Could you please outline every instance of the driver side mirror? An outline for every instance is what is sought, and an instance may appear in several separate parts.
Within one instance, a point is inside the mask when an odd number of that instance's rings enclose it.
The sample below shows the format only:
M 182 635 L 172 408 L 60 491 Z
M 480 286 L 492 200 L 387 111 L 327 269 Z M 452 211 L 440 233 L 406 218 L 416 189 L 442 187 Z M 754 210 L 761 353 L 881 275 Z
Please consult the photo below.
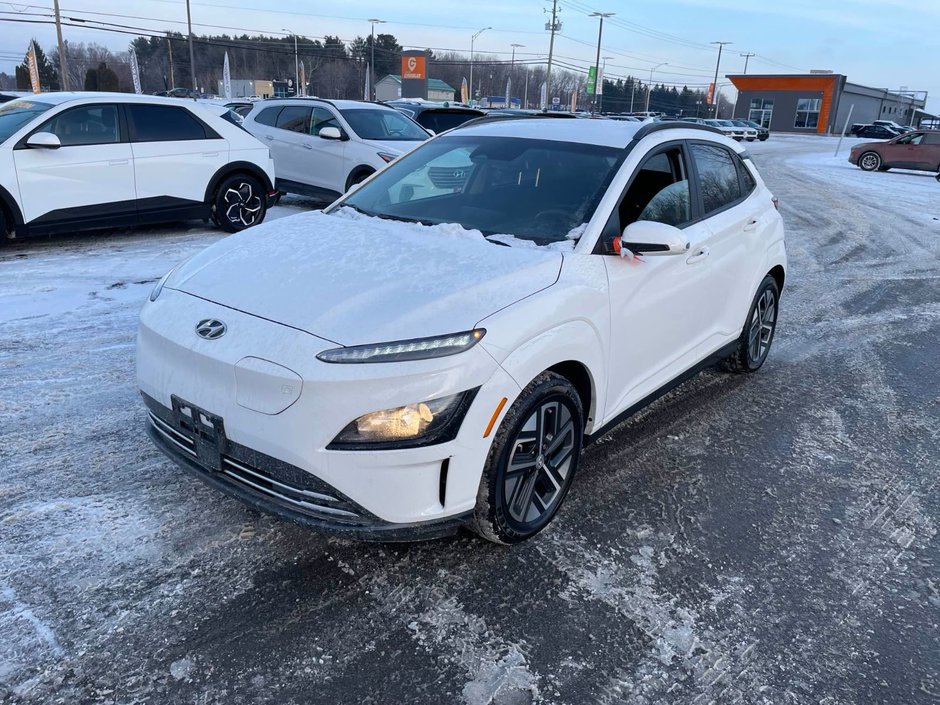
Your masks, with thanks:
M 690 249 L 690 243 L 686 235 L 676 227 L 663 223 L 652 221 L 637 221 L 628 225 L 619 241 L 618 253 L 626 249 L 636 255 L 657 256 L 678 255 L 687 253 Z
M 50 149 L 57 149 L 62 146 L 59 138 L 54 134 L 47 132 L 37 132 L 30 136 L 26 143 L 27 147 L 33 148 Z
M 318 136 L 323 139 L 340 141 L 344 139 L 344 136 L 342 132 L 338 127 L 328 126 L 320 129 Z

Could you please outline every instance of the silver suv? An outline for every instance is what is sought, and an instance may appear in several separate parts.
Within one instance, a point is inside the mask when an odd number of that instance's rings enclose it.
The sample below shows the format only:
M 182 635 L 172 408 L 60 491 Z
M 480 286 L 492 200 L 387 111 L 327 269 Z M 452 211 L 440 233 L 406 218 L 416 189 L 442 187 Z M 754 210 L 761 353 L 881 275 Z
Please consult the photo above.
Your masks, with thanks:
M 412 120 L 392 108 L 380 104 L 362 101 L 298 98 L 257 101 L 244 121 L 244 128 L 269 146 L 275 162 L 278 190 L 306 195 L 332 201 L 403 153 L 429 137 L 429 133 Z

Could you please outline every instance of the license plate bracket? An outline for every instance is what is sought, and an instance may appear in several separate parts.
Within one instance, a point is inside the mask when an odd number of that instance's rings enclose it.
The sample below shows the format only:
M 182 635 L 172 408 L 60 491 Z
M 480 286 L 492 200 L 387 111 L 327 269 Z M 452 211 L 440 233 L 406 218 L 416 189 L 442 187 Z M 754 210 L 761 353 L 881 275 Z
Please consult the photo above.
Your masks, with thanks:
M 197 457 L 200 464 L 213 471 L 222 471 L 222 456 L 226 451 L 227 441 L 222 417 L 201 408 L 174 395 L 171 395 L 172 409 L 175 424 L 178 430 L 193 441 Z

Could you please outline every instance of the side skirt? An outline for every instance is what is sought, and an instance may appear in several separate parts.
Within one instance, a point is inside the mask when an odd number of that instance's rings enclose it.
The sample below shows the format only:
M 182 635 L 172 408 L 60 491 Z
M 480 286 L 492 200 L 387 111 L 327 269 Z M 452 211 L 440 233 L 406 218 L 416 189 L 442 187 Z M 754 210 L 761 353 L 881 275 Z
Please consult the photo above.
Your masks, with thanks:
M 733 354 L 739 344 L 739 340 L 735 339 L 707 357 L 692 367 L 625 410 L 599 429 L 586 436 L 584 440 L 584 448 L 595 442 L 636 413 L 701 372 Z

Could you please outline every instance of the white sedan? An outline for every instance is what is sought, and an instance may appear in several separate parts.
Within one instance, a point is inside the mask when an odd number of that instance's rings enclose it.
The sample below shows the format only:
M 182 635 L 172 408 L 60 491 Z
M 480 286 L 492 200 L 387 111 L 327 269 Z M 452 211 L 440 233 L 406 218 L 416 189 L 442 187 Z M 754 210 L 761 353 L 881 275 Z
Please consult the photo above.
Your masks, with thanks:
M 343 535 L 386 540 L 438 537 L 466 525 L 493 542 L 512 543 L 529 538 L 550 523 L 572 484 L 582 448 L 695 372 L 719 361 L 732 372 L 754 372 L 764 364 L 773 339 L 786 265 L 783 225 L 774 200 L 742 147 L 709 128 L 677 122 L 645 123 L 519 119 L 472 126 L 438 136 L 395 162 L 326 210 L 279 220 L 217 243 L 164 276 L 142 311 L 138 343 L 138 383 L 149 411 L 148 434 L 166 454 L 207 482 L 257 508 Z M 462 164 L 450 180 L 441 179 L 440 165 Z

